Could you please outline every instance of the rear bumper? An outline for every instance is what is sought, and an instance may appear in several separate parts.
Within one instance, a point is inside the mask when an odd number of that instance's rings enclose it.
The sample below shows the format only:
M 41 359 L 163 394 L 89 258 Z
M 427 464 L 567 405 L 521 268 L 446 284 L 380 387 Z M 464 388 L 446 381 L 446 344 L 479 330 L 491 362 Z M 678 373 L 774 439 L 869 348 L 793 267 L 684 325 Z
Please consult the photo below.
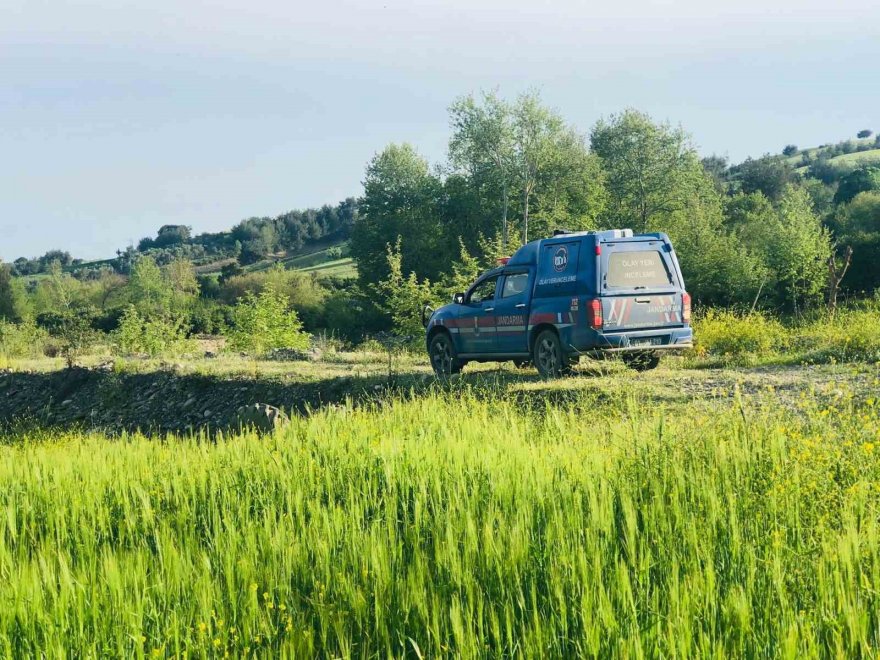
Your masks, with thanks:
M 604 333 L 593 330 L 587 330 L 573 333 L 568 347 L 575 353 L 583 355 L 628 352 L 659 351 L 683 351 L 693 347 L 693 332 L 690 326 L 678 326 L 631 331 Z

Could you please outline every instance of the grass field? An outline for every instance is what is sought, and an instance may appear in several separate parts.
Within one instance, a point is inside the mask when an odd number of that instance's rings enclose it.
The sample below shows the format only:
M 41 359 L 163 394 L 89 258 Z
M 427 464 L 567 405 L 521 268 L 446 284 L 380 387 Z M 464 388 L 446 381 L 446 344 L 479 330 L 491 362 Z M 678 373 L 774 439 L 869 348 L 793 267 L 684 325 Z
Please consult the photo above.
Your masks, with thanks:
M 876 365 L 836 365 L 779 369 L 686 369 L 675 364 L 639 376 L 613 363 L 586 366 L 580 377 L 547 383 L 526 372 L 486 367 L 445 384 L 325 408 L 297 418 L 271 436 L 157 437 L 35 430 L 8 436 L 0 454 L 0 648 L 6 656 L 131 657 L 413 657 L 874 656 L 880 639 L 880 519 L 880 390 Z M 421 378 L 423 363 L 408 358 L 399 368 Z M 327 369 L 352 370 L 352 361 L 340 355 Z
M 836 165 L 851 165 L 855 164 L 859 165 L 866 164 L 880 163 L 880 149 L 873 149 L 860 152 L 856 152 L 848 154 L 844 154 L 831 159 L 829 162 Z

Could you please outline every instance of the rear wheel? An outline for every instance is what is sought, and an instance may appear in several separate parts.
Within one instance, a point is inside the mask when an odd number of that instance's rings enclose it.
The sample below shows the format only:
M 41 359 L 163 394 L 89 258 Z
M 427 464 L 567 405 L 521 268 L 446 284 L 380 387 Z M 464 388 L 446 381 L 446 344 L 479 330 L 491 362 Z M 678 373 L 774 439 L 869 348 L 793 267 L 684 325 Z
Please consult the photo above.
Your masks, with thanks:
M 444 332 L 440 332 L 432 338 L 429 347 L 429 355 L 432 367 L 436 375 L 443 377 L 458 373 L 462 370 L 462 363 L 457 359 L 455 348 L 452 342 L 451 337 Z
M 533 350 L 533 361 L 540 375 L 545 379 L 556 378 L 571 373 L 572 367 L 572 362 L 563 350 L 558 334 L 552 330 L 544 330 L 537 336 Z
M 634 353 L 623 353 L 622 358 L 625 365 L 637 371 L 647 371 L 656 368 L 660 362 L 660 356 L 655 353 L 636 352 Z

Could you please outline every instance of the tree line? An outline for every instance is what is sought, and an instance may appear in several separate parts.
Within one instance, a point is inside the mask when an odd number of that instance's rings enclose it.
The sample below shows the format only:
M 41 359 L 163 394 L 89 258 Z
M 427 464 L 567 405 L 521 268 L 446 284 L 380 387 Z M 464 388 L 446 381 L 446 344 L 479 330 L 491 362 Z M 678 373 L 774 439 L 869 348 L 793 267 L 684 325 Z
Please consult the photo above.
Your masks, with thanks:
M 53 335 L 84 328 L 113 335 L 128 352 L 153 353 L 157 346 L 181 346 L 195 333 L 224 333 L 242 346 L 242 327 L 263 327 L 253 319 L 278 317 L 279 305 L 293 314 L 283 318 L 311 333 L 326 331 L 352 340 L 391 328 L 404 335 L 419 334 L 418 311 L 424 302 L 441 302 L 528 240 L 547 236 L 556 228 L 575 230 L 630 228 L 637 232 L 665 231 L 675 243 L 690 293 L 699 305 L 798 314 L 835 302 L 838 296 L 872 295 L 880 283 L 880 169 L 870 165 L 836 166 L 833 178 L 816 177 L 811 168 L 797 167 L 797 148 L 785 155 L 768 155 L 733 165 L 715 155 L 701 158 L 686 130 L 632 109 L 601 119 L 583 132 L 531 92 L 509 99 L 486 92 L 457 98 L 450 107 L 448 157 L 431 164 L 407 143 L 389 144 L 366 164 L 363 197 L 316 209 L 246 219 L 227 232 L 193 235 L 189 226 L 168 225 L 112 259 L 92 265 L 77 264 L 68 253 L 54 252 L 25 264 L 0 265 L 0 321 L 23 323 Z M 317 241 L 346 241 L 359 275 L 356 281 L 288 270 L 272 261 Z M 244 321 L 243 303 L 250 305 L 252 321 Z M 272 336 L 289 337 L 281 328 Z
M 358 264 L 361 286 L 367 291 L 393 274 L 386 250 L 399 249 L 401 273 L 432 282 L 450 278 L 461 250 L 491 263 L 482 247 L 489 245 L 499 255 L 511 253 L 528 239 L 548 235 L 556 228 L 575 230 L 630 228 L 637 232 L 667 231 L 676 246 L 689 288 L 700 305 L 762 308 L 791 314 L 822 305 L 829 293 L 829 262 L 852 245 L 854 266 L 839 284 L 848 292 L 871 292 L 879 285 L 877 269 L 855 268 L 879 255 L 874 242 L 880 235 L 880 187 L 875 168 L 861 166 L 829 182 L 798 171 L 783 157 L 769 155 L 733 166 L 720 156 L 700 157 L 688 132 L 631 109 L 598 121 L 587 134 L 566 122 L 558 112 L 545 106 L 536 93 L 526 93 L 509 102 L 491 92 L 459 98 L 449 109 L 451 131 L 447 160 L 432 166 L 409 143 L 391 144 L 375 156 L 367 167 L 359 222 L 353 227 L 352 253 Z

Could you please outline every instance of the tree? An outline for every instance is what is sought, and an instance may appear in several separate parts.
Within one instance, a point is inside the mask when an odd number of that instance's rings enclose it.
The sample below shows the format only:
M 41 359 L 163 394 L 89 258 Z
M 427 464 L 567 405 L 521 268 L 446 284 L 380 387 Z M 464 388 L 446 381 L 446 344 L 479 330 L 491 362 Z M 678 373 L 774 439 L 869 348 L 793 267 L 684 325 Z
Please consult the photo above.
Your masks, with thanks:
M 780 200 L 787 187 L 793 180 L 794 175 L 792 167 L 786 161 L 770 156 L 765 156 L 759 159 L 749 159 L 732 169 L 735 179 L 739 181 L 741 190 L 745 194 L 760 192 L 772 201 L 776 202 Z
M 784 156 L 789 157 L 796 155 L 798 152 L 798 147 L 793 144 L 789 144 L 784 147 L 782 152 Z
M 58 312 L 46 314 L 42 320 L 43 324 L 54 338 L 59 341 L 60 354 L 64 358 L 68 368 L 72 368 L 77 358 L 88 350 L 97 340 L 98 334 L 92 326 L 96 316 L 95 308 L 81 301 L 74 301 L 67 307 Z
M 450 108 L 450 119 L 454 133 L 448 145 L 452 166 L 465 169 L 470 178 L 478 185 L 486 185 L 500 190 L 501 202 L 501 225 L 502 243 L 506 249 L 509 240 L 508 217 L 511 189 L 515 184 L 517 173 L 514 127 L 511 107 L 494 93 L 483 93 L 481 104 L 471 95 L 457 99 Z
M 273 349 L 297 349 L 302 350 L 308 348 L 309 340 L 308 335 L 302 332 L 302 326 L 295 311 L 289 310 L 289 299 L 270 286 L 257 295 L 249 293 L 238 303 L 233 312 L 234 327 L 229 336 L 230 344 L 236 349 L 249 351 L 257 355 L 262 355 Z
M 585 168 L 592 165 L 595 173 L 599 173 L 598 163 L 592 162 L 582 138 L 573 128 L 567 125 L 559 114 L 543 105 L 537 92 L 530 92 L 519 96 L 513 109 L 513 132 L 515 140 L 516 165 L 522 220 L 522 244 L 529 241 L 529 225 L 532 200 L 541 194 L 542 183 L 555 182 L 557 192 L 564 190 L 569 194 L 576 191 L 566 185 L 565 179 L 572 176 L 580 178 L 578 182 L 588 192 L 592 186 L 580 176 Z M 568 215 L 564 211 L 555 215 Z M 604 206 L 604 193 L 601 200 Z M 550 195 L 551 199 L 559 199 Z
M 757 244 L 763 248 L 766 261 L 776 277 L 776 295 L 778 303 L 798 312 L 806 305 L 819 301 L 825 288 L 827 264 L 831 255 L 831 240 L 828 232 L 814 213 L 809 196 L 803 189 L 791 187 L 787 190 L 780 201 L 775 220 L 764 226 L 760 236 L 756 236 Z
M 359 280 L 366 292 L 376 295 L 375 285 L 389 276 L 386 246 L 396 244 L 398 237 L 404 237 L 400 247 L 404 272 L 415 272 L 421 276 L 432 276 L 446 266 L 444 246 L 445 234 L 439 211 L 443 188 L 440 179 L 429 172 L 428 163 L 408 144 L 391 144 L 374 157 L 368 165 L 364 182 L 364 194 L 359 209 L 359 216 L 352 233 L 351 254 L 358 267 Z
M 241 275 L 245 272 L 237 262 L 233 262 L 222 265 L 218 281 L 221 286 L 231 279 Z
M 174 294 L 171 285 L 154 259 L 150 256 L 140 256 L 134 262 L 127 287 L 129 300 L 135 307 L 141 315 L 149 318 L 161 316 L 166 316 L 170 313 Z
M 858 132 L 857 137 L 861 139 L 868 138 L 874 133 L 871 130 L 867 129 L 863 129 Z
M 880 167 L 874 166 L 862 166 L 842 178 L 833 199 L 835 204 L 846 204 L 852 201 L 859 193 L 880 190 Z
M 191 227 L 183 225 L 163 225 L 158 231 L 157 237 L 153 242 L 153 247 L 162 248 L 180 244 L 188 242 L 191 238 Z
M 853 249 L 852 263 L 841 283 L 842 287 L 849 291 L 858 292 L 872 292 L 880 287 L 880 270 L 876 267 L 880 259 L 880 191 L 868 191 L 860 193 L 848 204 L 839 208 L 831 224 L 837 241 L 843 247 L 849 247 Z
M 190 314 L 200 291 L 199 283 L 192 262 L 186 259 L 176 259 L 163 268 L 163 276 L 171 290 L 169 310 L 173 316 L 186 317 Z
M 729 165 L 727 157 L 713 155 L 704 158 L 700 161 L 704 170 L 714 183 L 716 190 L 720 193 L 726 192 L 728 186 L 727 179 Z
M 0 262 L 0 319 L 12 322 L 20 322 L 29 317 L 28 302 L 22 281 L 12 276 L 12 270 L 9 266 Z
M 627 110 L 622 114 L 597 122 L 591 134 L 592 149 L 600 158 L 605 171 L 609 202 L 605 223 L 618 227 L 630 227 L 639 232 L 668 226 L 672 216 L 683 211 L 708 180 L 687 135 L 679 128 L 673 128 L 665 124 L 654 124 L 647 115 L 633 110 Z
M 424 331 L 421 324 L 420 317 L 424 305 L 435 301 L 430 281 L 426 280 L 419 281 L 415 273 L 410 272 L 408 276 L 403 274 L 400 250 L 400 241 L 393 247 L 389 246 L 386 255 L 389 267 L 389 276 L 378 285 L 382 295 L 382 307 L 391 318 L 394 330 L 398 336 L 412 338 L 422 336 Z
M 124 311 L 117 328 L 113 335 L 114 342 L 120 351 L 126 354 L 145 354 L 152 357 L 160 355 L 178 355 L 194 349 L 194 342 L 187 339 L 187 330 L 182 318 L 164 317 L 149 318 L 142 316 L 134 305 L 129 305 Z

